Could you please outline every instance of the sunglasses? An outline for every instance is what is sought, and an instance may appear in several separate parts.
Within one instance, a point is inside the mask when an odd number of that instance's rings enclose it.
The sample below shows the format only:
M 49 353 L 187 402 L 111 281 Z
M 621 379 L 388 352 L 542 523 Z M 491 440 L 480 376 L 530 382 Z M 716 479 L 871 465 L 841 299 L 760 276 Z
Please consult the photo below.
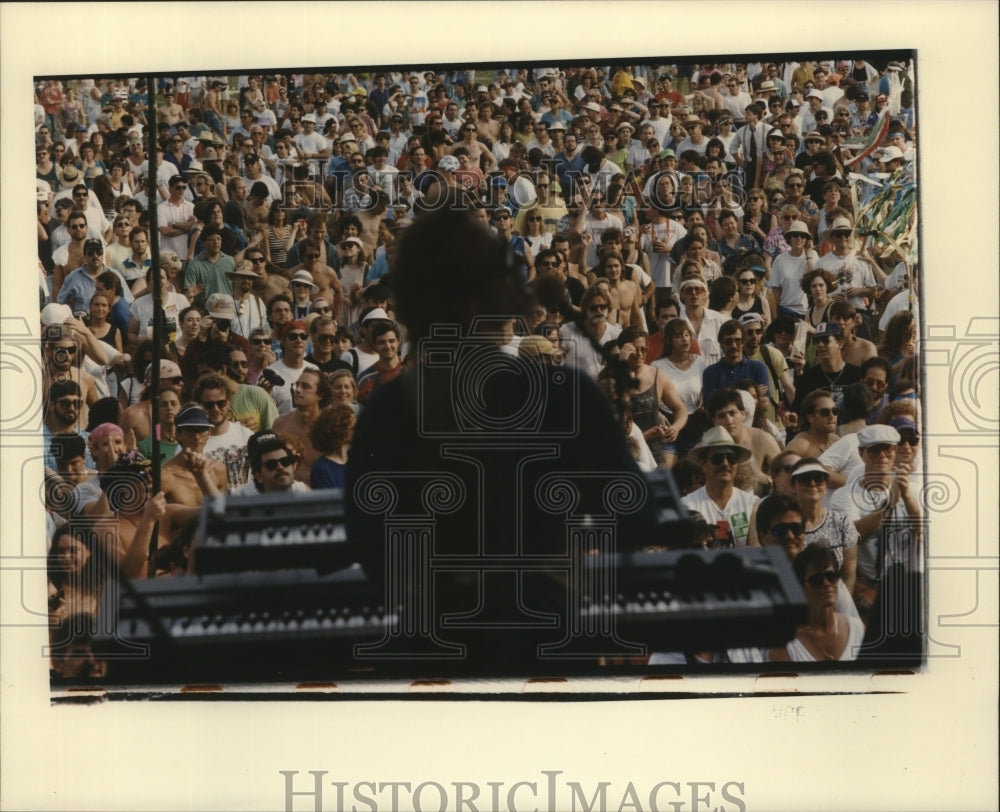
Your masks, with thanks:
M 769 533 L 776 538 L 782 538 L 790 532 L 795 536 L 799 536 L 803 534 L 805 530 L 805 525 L 801 522 L 788 522 L 774 525 L 769 528 Z
M 839 573 L 835 570 L 830 569 L 820 573 L 815 573 L 809 576 L 805 580 L 810 587 L 817 589 L 821 587 L 825 584 L 835 584 L 839 578 Z
M 289 455 L 279 459 L 271 459 L 262 462 L 262 467 L 270 472 L 276 471 L 279 467 L 287 469 L 293 467 L 297 462 L 297 456 Z
M 70 397 L 68 398 L 61 398 L 54 401 L 54 403 L 64 407 L 80 408 L 82 404 L 82 398 L 74 398 Z
M 245 360 L 239 361 L 230 361 L 231 365 L 242 368 L 249 368 L 249 362 Z
M 898 445 L 902 445 L 906 444 L 914 447 L 919 443 L 919 439 L 915 437 L 907 437 L 901 439 Z
M 740 278 L 738 283 L 745 285 L 753 285 L 757 282 L 755 277 L 751 277 L 749 278 Z
M 207 411 L 214 409 L 222 409 L 226 407 L 228 403 L 228 399 L 221 399 L 223 400 L 211 401 L 203 401 L 201 404 L 203 409 Z M 247 365 L 247 362 L 243 362 L 243 365 Z
M 303 332 L 289 332 L 286 337 L 287 340 L 300 341 L 305 341 L 308 339 L 308 335 Z
M 602 312 L 608 310 L 608 305 L 604 304 L 596 304 L 589 306 L 588 310 L 591 312 Z
M 530 222 L 541 222 L 543 218 L 535 216 L 536 217 L 529 217 L 526 219 Z
M 807 484 L 816 484 L 825 483 L 827 479 L 824 475 L 817 472 L 808 472 L 810 473 L 802 474 L 797 476 L 793 474 L 793 481 L 798 483 Z
M 76 354 L 77 350 L 77 346 L 73 346 L 69 347 L 58 347 L 54 349 L 55 354 L 60 354 L 60 353 L 72 356 Z
M 714 452 L 709 458 L 711 463 L 716 466 L 721 466 L 724 462 L 730 465 L 734 465 L 736 461 L 736 453 L 732 451 L 727 451 L 723 452 Z
M 254 339 L 252 342 L 253 345 L 262 346 L 269 346 L 271 343 L 270 339 L 264 338 Z
M 839 408 L 835 407 L 830 408 L 828 407 L 813 410 L 812 414 L 827 418 L 831 416 L 835 416 L 839 415 Z

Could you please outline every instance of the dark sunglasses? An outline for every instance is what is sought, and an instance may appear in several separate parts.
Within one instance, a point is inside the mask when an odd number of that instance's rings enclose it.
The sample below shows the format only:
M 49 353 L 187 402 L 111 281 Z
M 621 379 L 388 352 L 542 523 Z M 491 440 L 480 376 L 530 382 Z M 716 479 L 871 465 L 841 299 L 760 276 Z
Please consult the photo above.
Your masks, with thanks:
M 264 346 L 269 346 L 271 343 L 270 339 L 264 338 L 254 339 L 252 342 L 253 345 Z
M 797 476 L 793 474 L 793 481 L 798 483 L 809 484 L 818 484 L 827 482 L 827 477 L 817 472 L 809 472 L 811 473 L 802 474 Z
M 839 573 L 835 570 L 830 569 L 820 573 L 814 573 L 805 579 L 806 582 L 810 587 L 818 589 L 825 584 L 835 584 L 839 578 Z
M 276 471 L 278 467 L 287 468 L 293 467 L 297 461 L 297 457 L 289 455 L 279 459 L 271 459 L 262 462 L 262 467 L 270 472 Z
M 710 462 L 715 466 L 719 466 L 723 464 L 723 462 L 733 465 L 736 463 L 736 453 L 732 451 L 727 451 L 723 452 L 714 452 L 709 458 Z
M 221 399 L 223 400 L 209 401 L 203 401 L 201 404 L 203 409 L 208 411 L 214 408 L 221 409 L 225 408 L 228 403 L 228 399 Z M 242 365 L 246 365 L 245 361 Z
M 82 398 L 75 398 L 69 397 L 67 398 L 61 398 L 54 401 L 57 404 L 64 407 L 80 408 L 82 404 Z
M 901 439 L 898 445 L 908 444 L 912 447 L 914 447 L 919 443 L 919 439 L 915 437 L 906 437 Z
M 286 335 L 286 339 L 290 340 L 305 341 L 308 339 L 308 335 L 303 332 L 291 332 Z
M 835 407 L 830 408 L 828 407 L 813 410 L 812 414 L 817 414 L 822 417 L 827 418 L 831 416 L 835 416 L 839 415 L 839 408 Z

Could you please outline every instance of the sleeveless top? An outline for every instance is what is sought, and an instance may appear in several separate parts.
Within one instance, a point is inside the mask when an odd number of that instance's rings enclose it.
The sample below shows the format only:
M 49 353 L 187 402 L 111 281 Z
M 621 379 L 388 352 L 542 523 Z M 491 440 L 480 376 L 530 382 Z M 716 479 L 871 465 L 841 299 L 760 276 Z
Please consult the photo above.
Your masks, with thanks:
M 748 313 L 756 313 L 763 316 L 763 305 L 761 296 L 755 296 L 753 305 L 748 309 L 744 310 L 740 308 L 738 303 L 733 307 L 732 314 L 732 318 L 736 320 Z
M 657 391 L 658 378 L 660 370 L 654 367 L 654 381 L 646 390 L 631 397 L 629 404 L 633 422 L 644 432 L 658 425 L 658 419 L 659 403 Z M 658 463 L 662 462 L 662 440 L 653 440 L 647 439 L 646 443 Z
M 268 244 L 272 264 L 280 267 L 284 267 L 287 256 L 286 243 L 288 238 L 279 238 L 275 236 L 273 228 L 269 226 L 268 231 Z

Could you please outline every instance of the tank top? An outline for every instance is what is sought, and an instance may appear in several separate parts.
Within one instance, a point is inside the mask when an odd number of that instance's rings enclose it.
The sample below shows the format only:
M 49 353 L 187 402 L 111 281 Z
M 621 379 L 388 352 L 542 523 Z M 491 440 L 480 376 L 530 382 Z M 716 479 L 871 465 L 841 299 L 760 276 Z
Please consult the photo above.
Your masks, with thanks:
M 644 432 L 658 425 L 658 418 L 659 404 L 657 390 L 659 370 L 654 367 L 654 381 L 646 390 L 631 397 L 629 404 L 633 422 Z M 662 462 L 662 441 L 658 439 L 654 440 L 647 439 L 646 443 L 658 463 Z

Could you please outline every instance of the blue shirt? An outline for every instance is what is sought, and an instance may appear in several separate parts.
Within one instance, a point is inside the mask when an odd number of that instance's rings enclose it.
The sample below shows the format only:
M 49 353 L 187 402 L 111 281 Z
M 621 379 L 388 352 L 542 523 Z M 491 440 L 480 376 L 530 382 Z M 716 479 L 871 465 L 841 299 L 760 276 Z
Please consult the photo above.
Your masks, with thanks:
M 707 402 L 713 393 L 723 388 L 735 388 L 738 381 L 747 378 L 751 379 L 756 384 L 770 390 L 767 368 L 764 363 L 747 359 L 745 355 L 735 366 L 731 366 L 723 359 L 706 367 L 702 375 L 703 387 L 702 392 L 703 402 Z

